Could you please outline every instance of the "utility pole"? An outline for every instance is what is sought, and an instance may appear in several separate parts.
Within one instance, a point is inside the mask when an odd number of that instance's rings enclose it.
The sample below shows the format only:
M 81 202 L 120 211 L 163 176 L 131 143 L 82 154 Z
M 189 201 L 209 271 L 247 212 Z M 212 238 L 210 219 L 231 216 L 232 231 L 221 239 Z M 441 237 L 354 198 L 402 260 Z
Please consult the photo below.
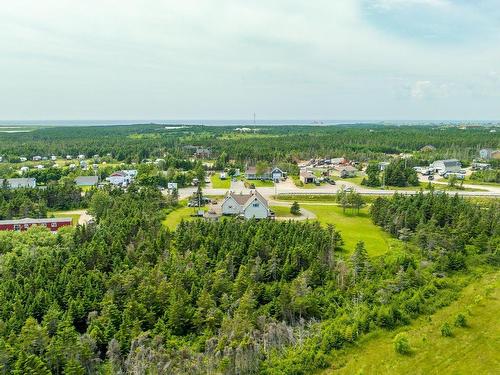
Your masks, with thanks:
M 255 127 L 256 124 L 256 114 L 254 111 L 253 116 L 253 123 Z

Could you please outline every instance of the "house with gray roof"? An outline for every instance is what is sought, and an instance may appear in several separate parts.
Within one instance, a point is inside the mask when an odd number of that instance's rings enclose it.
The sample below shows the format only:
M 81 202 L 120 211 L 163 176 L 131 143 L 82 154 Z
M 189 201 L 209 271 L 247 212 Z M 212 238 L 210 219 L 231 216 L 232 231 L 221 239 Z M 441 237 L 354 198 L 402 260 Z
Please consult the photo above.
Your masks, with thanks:
M 221 206 L 222 215 L 228 215 L 239 216 L 248 219 L 254 218 L 259 219 L 267 218 L 271 216 L 271 212 L 269 208 L 267 200 L 259 193 L 255 190 L 253 190 L 248 193 L 239 193 L 229 192 L 226 196 Z
M 430 168 L 440 175 L 443 175 L 449 173 L 460 173 L 462 167 L 460 161 L 456 159 L 450 159 L 446 160 L 438 160 L 433 162 L 430 166 Z
M 98 182 L 99 181 L 98 176 L 79 176 L 75 178 L 74 181 L 76 185 L 82 187 L 86 187 L 97 186 Z

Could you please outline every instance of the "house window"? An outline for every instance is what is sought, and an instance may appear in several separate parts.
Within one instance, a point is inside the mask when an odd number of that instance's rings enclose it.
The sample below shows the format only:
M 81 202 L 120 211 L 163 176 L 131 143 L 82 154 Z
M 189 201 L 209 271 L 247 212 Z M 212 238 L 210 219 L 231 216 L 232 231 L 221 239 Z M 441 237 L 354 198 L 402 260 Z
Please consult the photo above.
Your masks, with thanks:
M 53 228 L 57 227 L 57 223 L 56 222 L 52 222 L 51 225 L 52 229 Z
M 259 207 L 259 203 L 258 202 L 254 202 L 253 205 L 253 207 Z
M 26 228 L 29 228 L 29 224 L 25 223 L 27 224 L 24 224 L 25 229 Z
M 15 224 L 14 226 L 14 230 L 20 230 L 20 225 L 19 224 Z

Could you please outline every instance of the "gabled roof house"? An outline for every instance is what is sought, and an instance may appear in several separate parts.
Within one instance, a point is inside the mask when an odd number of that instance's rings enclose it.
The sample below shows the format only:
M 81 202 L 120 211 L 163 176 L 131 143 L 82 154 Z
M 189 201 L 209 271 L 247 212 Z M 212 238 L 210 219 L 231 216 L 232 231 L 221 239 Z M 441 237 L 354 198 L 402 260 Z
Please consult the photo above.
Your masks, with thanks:
M 269 208 L 267 200 L 259 193 L 255 190 L 245 194 L 241 193 L 228 192 L 221 206 L 223 215 L 231 215 L 244 217 L 246 219 L 256 218 L 257 219 L 263 219 L 271 216 L 271 212 Z

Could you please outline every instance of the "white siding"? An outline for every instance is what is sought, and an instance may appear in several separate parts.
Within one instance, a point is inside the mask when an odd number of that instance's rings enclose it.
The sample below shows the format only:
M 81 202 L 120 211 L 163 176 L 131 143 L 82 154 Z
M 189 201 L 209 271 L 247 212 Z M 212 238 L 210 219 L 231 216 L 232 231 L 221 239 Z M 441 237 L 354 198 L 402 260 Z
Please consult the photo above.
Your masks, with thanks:
M 222 204 L 222 214 L 227 215 L 233 215 L 240 214 L 242 209 L 240 205 L 231 197 L 228 197 Z
M 257 198 L 254 198 L 252 202 L 248 205 L 247 206 L 244 211 L 244 217 L 247 219 L 255 218 L 260 219 L 267 218 L 268 216 L 268 210 L 265 205 L 260 202 Z

